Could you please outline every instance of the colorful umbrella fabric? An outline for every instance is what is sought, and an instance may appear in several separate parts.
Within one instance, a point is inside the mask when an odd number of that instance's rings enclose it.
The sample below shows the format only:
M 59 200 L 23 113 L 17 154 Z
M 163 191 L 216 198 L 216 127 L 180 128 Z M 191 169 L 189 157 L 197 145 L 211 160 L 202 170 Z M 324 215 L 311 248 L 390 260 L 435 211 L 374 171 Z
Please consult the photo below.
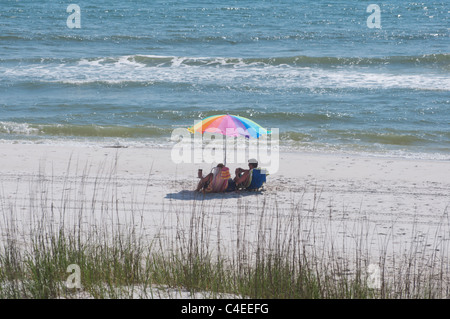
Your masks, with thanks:
M 247 118 L 235 115 L 223 114 L 225 115 L 214 115 L 206 118 L 192 126 L 187 129 L 192 133 L 196 132 L 203 133 L 207 132 L 214 133 L 219 133 L 223 135 L 239 137 L 237 136 L 244 136 L 250 138 L 258 138 L 264 134 L 269 134 L 270 132 L 265 129 L 255 122 Z

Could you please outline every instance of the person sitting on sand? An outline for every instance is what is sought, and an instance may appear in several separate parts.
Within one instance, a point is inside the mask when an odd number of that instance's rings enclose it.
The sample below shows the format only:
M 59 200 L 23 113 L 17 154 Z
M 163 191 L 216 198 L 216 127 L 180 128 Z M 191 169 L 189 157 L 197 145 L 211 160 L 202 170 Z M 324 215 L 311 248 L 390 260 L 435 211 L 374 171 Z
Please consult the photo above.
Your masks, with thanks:
M 213 168 L 212 172 L 206 175 L 205 177 L 199 176 L 201 178 L 198 184 L 196 191 L 198 192 L 202 191 L 205 193 L 216 193 L 223 192 L 227 189 L 229 180 L 231 176 L 229 172 L 229 168 L 224 166 L 221 162 L 214 168 Z
M 238 188 L 247 188 L 249 185 L 251 181 L 250 182 L 251 170 L 252 170 L 258 167 L 258 162 L 256 159 L 252 158 L 253 159 L 249 159 L 248 164 L 249 169 L 236 168 L 235 172 L 235 176 L 234 181 L 237 189 Z

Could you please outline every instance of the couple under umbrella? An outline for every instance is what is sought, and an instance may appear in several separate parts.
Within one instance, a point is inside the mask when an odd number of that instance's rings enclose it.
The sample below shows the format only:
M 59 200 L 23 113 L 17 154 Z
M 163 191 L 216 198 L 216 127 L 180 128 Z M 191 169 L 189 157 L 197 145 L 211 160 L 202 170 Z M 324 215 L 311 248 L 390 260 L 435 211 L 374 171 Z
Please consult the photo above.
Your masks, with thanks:
M 199 176 L 200 180 L 196 191 L 211 192 L 222 192 L 243 189 L 259 189 L 266 180 L 265 178 L 267 174 L 258 167 L 258 163 L 256 159 L 250 159 L 248 162 L 249 169 L 237 168 L 235 172 L 235 178 L 231 179 L 228 167 L 226 167 L 226 142 L 225 145 L 224 164 L 220 163 L 210 173 L 203 177 L 199 171 Z M 252 120 L 239 116 L 226 114 L 228 115 L 216 115 L 208 117 L 197 123 L 193 126 L 187 129 L 192 133 L 198 132 L 203 133 L 208 132 L 231 136 L 244 136 L 247 138 L 258 138 L 263 134 L 270 133 Z
M 248 169 L 238 168 L 236 170 L 234 179 L 232 179 L 228 168 L 221 163 L 214 167 L 211 173 L 208 174 L 204 177 L 199 175 L 200 180 L 197 187 L 196 191 L 202 191 L 206 193 L 215 193 L 232 191 L 244 189 L 251 190 L 257 190 L 263 186 L 263 184 L 266 180 L 267 173 L 262 173 L 260 169 L 258 169 L 258 163 L 256 159 L 250 159 L 248 162 Z

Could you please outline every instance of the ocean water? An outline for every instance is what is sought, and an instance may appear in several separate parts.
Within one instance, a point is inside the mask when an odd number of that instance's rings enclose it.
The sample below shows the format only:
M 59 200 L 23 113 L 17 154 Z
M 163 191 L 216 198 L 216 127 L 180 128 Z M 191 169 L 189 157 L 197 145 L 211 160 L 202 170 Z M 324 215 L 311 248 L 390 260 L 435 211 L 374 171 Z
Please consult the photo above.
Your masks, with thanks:
M 195 1 L 76 1 L 0 0 L 0 140 L 9 143 L 115 143 L 140 146 L 153 144 L 170 145 L 171 132 L 176 128 L 191 126 L 195 121 L 210 115 L 228 113 L 248 117 L 268 129 L 279 128 L 281 147 L 297 150 L 329 152 L 344 152 L 450 160 L 450 49 L 449 26 L 450 5 L 448 1 L 314 1 L 292 0 L 270 1 Z M 68 18 L 73 12 L 66 12 L 70 2 L 80 7 L 79 20 Z M 370 4 L 378 5 L 379 10 L 367 11 Z

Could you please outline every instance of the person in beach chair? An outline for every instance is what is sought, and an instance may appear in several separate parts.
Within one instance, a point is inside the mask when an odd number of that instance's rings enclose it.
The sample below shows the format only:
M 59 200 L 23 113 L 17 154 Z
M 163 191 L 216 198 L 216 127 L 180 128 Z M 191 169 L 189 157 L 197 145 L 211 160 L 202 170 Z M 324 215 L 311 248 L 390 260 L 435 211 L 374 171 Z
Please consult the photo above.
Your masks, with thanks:
M 266 181 L 266 176 L 268 175 L 267 171 L 258 167 L 258 161 L 255 159 L 250 159 L 248 162 L 249 169 L 247 170 L 241 168 L 237 168 L 235 172 L 236 176 L 234 180 L 236 187 L 236 189 L 257 190 L 261 189 Z
M 204 177 L 199 175 L 200 180 L 197 187 L 196 191 L 198 192 L 202 191 L 205 193 L 216 193 L 225 192 L 228 187 L 228 182 L 231 176 L 229 172 L 229 168 L 220 163 L 214 168 L 213 168 L 212 172 L 208 174 Z

